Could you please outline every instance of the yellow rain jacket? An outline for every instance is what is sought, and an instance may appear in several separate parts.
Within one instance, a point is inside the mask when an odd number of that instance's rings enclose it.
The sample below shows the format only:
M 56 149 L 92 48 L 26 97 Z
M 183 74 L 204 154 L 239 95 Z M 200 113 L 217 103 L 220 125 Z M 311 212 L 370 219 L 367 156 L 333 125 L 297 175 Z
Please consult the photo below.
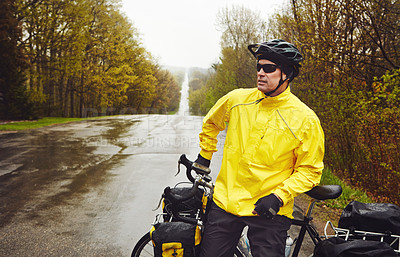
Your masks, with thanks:
M 226 211 L 238 216 L 253 216 L 252 212 L 256 201 L 261 197 L 274 193 L 278 195 L 284 203 L 278 214 L 292 218 L 294 197 L 311 189 L 319 183 L 323 167 L 324 145 L 324 135 L 318 118 L 315 113 L 287 89 L 277 97 L 266 97 L 264 93 L 255 88 L 233 90 L 218 101 L 204 118 L 202 131 L 200 137 L 201 155 L 205 158 L 211 160 L 213 152 L 217 151 L 217 134 L 228 126 L 221 169 L 215 183 L 214 200 L 217 205 Z

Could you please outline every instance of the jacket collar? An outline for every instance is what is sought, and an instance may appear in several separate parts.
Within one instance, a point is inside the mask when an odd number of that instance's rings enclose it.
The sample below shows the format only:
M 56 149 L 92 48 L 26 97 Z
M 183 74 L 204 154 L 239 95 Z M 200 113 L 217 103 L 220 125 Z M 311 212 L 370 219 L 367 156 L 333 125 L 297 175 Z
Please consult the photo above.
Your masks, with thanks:
M 266 96 L 263 92 L 259 91 L 260 98 L 262 97 L 264 98 L 262 102 L 264 104 L 279 104 L 288 101 L 290 97 L 292 94 L 290 88 L 290 86 L 288 86 L 286 90 L 280 94 L 274 97 Z

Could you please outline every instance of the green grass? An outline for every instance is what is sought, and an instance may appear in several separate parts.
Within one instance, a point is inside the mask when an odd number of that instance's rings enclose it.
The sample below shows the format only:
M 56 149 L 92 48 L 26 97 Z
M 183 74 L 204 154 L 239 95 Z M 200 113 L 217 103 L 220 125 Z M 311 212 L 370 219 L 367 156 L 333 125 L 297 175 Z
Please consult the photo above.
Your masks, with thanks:
M 42 118 L 38 120 L 32 121 L 10 122 L 12 123 L 2 124 L 0 126 L 0 131 L 9 131 L 22 130 L 38 128 L 47 126 L 51 125 L 64 123 L 76 121 L 87 120 L 87 118 L 71 118 L 51 117 L 45 117 L 47 118 Z M 98 118 L 100 117 L 95 117 Z
M 335 176 L 329 168 L 325 168 L 323 172 L 321 180 L 321 184 L 326 185 L 340 185 L 343 191 L 341 196 L 337 199 L 329 200 L 324 201 L 324 204 L 332 208 L 336 208 L 343 209 L 350 201 L 355 200 L 360 202 L 369 203 L 374 201 L 368 197 L 366 193 L 360 190 L 355 189 L 350 186 L 346 184 L 336 176 Z

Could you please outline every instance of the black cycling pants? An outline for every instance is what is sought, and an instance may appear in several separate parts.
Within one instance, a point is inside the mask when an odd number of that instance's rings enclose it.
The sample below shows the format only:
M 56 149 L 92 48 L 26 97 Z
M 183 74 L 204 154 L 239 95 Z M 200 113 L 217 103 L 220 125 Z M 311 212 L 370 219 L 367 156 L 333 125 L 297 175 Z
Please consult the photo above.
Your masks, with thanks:
M 214 203 L 212 203 L 208 216 L 208 220 L 205 226 L 205 231 L 203 236 L 200 257 L 232 257 L 234 250 L 237 245 L 244 227 L 248 226 L 247 236 L 248 236 L 253 257 L 284 257 L 286 237 L 292 221 L 287 217 L 278 215 L 273 217 L 273 219 L 268 219 L 258 216 L 251 216 L 239 217 L 226 212 Z

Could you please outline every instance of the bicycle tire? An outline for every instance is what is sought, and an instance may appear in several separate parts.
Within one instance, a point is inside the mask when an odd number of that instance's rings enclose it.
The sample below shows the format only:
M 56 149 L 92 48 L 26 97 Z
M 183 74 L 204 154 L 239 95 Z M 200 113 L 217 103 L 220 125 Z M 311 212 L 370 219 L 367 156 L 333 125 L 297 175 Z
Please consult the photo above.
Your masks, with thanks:
M 131 257 L 154 257 L 153 245 L 152 245 L 150 237 L 150 233 L 148 232 L 138 241 L 134 248 L 132 252 Z M 238 248 L 236 248 L 234 253 L 234 257 L 245 257 L 240 251 Z
M 137 242 L 132 252 L 131 257 L 152 257 L 154 256 L 154 252 L 153 247 L 150 236 L 150 233 L 148 232 Z

